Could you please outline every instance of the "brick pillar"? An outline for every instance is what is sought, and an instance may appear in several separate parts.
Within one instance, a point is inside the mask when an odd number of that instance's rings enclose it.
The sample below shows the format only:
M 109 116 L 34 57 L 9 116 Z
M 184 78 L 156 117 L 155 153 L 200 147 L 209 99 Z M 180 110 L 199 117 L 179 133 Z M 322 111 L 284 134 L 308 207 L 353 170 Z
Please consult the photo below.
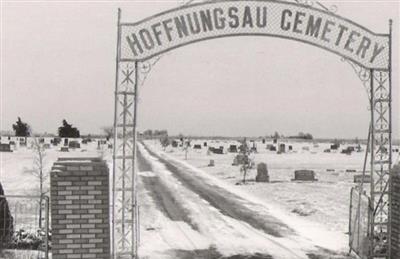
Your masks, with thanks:
M 391 172 L 392 174 L 392 180 L 390 193 L 391 197 L 391 211 L 390 209 L 391 215 L 391 258 L 400 258 L 400 164 L 394 166 Z
M 52 251 L 53 259 L 75 258 L 85 258 L 110 259 L 110 234 L 109 211 L 109 171 L 106 163 L 98 158 L 60 158 L 54 164 L 51 173 L 51 218 L 52 240 Z

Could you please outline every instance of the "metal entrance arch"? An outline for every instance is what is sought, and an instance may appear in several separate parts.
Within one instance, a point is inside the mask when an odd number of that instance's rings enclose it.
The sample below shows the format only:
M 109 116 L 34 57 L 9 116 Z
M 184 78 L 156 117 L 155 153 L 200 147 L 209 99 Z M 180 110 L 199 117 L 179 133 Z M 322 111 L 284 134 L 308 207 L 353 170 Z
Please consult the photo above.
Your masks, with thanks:
M 223 0 L 186 5 L 179 8 L 164 12 L 135 23 L 122 23 L 120 9 L 118 13 L 118 30 L 115 95 L 113 170 L 113 197 L 112 246 L 113 258 L 138 258 L 139 223 L 136 181 L 136 162 L 137 118 L 139 86 L 142 85 L 151 69 L 165 52 L 200 41 L 222 37 L 243 36 L 263 36 L 284 38 L 312 45 L 337 54 L 354 69 L 369 93 L 371 124 L 370 158 L 371 186 L 370 198 L 372 214 L 369 225 L 369 257 L 374 258 L 390 258 L 390 175 L 392 160 L 392 106 L 391 56 L 392 40 L 391 20 L 389 24 L 389 33 L 377 34 L 351 21 L 335 14 L 328 8 L 316 1 L 314 7 L 309 5 L 310 1 L 305 4 L 272 0 Z M 302 16 L 305 26 L 301 35 L 298 21 Z M 200 29 L 195 29 L 196 18 Z M 235 25 L 237 20 L 242 20 L 241 24 Z M 225 18 L 223 27 L 221 20 Z

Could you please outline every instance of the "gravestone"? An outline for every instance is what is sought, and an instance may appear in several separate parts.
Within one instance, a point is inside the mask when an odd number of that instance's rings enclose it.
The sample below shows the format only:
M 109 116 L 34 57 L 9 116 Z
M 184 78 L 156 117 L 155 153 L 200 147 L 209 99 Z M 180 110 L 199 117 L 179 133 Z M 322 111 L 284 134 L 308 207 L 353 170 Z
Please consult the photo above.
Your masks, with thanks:
M 257 152 L 257 147 L 255 142 L 254 141 L 250 141 L 252 142 L 252 146 L 250 150 L 250 152 L 258 153 Z
M 331 150 L 330 149 L 326 149 L 322 152 L 327 153 L 331 153 Z
M 209 149 L 212 153 L 217 154 L 223 154 L 223 147 L 218 148 L 210 147 Z
M 13 219 L 13 218 L 10 211 L 7 199 L 3 197 L 0 197 L 0 250 L 2 246 L 6 246 L 11 239 L 14 232 Z M 2 196 L 6 195 L 5 194 L 2 186 L 0 182 L 0 195 Z
M 201 149 L 202 148 L 200 144 L 195 144 L 193 147 L 193 149 Z
M 56 146 L 61 143 L 61 138 L 53 138 L 52 143 L 55 147 Z
M 51 222 L 52 236 L 52 259 L 77 258 L 85 258 L 110 259 L 110 223 L 109 216 L 110 212 L 109 199 L 109 170 L 106 162 L 98 158 L 60 158 L 54 164 L 50 175 L 51 199 L 51 212 L 52 218 Z
M 72 149 L 76 148 L 80 148 L 80 143 L 77 141 L 70 141 L 68 145 L 69 148 L 74 148 Z
M 247 162 L 247 157 L 243 154 L 240 154 L 236 155 L 232 164 L 234 166 L 235 166 L 247 163 L 248 161 Z
M 340 146 L 340 144 L 332 144 L 330 147 L 331 150 L 337 150 Z
M 263 137 L 262 142 L 263 145 L 264 143 L 265 145 L 266 141 Z
M 286 149 L 286 148 L 285 144 L 280 144 L 279 146 L 278 153 L 285 153 Z
M 61 147 L 60 150 L 62 152 L 69 152 L 69 148 L 67 147 Z
M 353 178 L 354 183 L 362 183 L 363 177 L 363 175 L 361 174 L 356 174 L 358 175 L 354 175 Z M 371 176 L 368 174 L 367 173 L 364 177 L 364 183 L 371 183 Z
M 269 182 L 269 178 L 267 166 L 265 163 L 260 163 L 257 165 L 257 169 L 256 182 Z
M 342 154 L 351 155 L 351 153 L 354 151 L 352 149 L 348 147 L 348 148 L 342 150 L 341 152 Z
M 233 153 L 237 153 L 238 151 L 237 146 L 235 145 L 230 145 L 228 149 L 228 152 Z
M 20 138 L 19 141 L 20 146 L 26 146 L 27 142 L 27 138 L 25 136 L 24 138 Z
M 3 144 L 5 143 L 1 144 L 0 142 L 0 152 L 12 152 L 10 144 Z
M 68 146 L 68 142 L 69 142 L 68 138 L 64 138 L 64 146 Z
M 293 146 L 289 145 L 288 148 L 289 151 L 292 151 L 293 150 Z
M 175 140 L 173 140 L 171 144 L 173 148 L 174 146 L 174 148 L 178 147 L 178 142 Z
M 312 170 L 296 170 L 295 173 L 295 178 L 291 180 L 294 181 L 317 181 L 316 177 L 315 176 L 315 172 Z
M 215 165 L 215 161 L 211 159 L 208 165 L 208 167 L 214 167 Z
M 207 142 L 204 142 L 203 145 L 205 147 L 207 147 Z
M 277 144 L 277 139 L 275 137 L 273 140 L 273 144 Z

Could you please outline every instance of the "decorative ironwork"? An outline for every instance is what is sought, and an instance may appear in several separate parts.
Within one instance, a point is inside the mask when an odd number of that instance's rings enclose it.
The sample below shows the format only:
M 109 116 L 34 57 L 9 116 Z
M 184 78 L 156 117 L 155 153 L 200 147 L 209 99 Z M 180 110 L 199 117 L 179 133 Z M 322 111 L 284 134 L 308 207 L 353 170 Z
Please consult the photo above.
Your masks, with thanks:
M 348 63 L 352 68 L 362 83 L 366 91 L 368 98 L 369 101 L 371 97 L 370 94 L 370 86 L 371 70 L 359 65 L 352 61 L 344 57 L 341 57 L 341 61 L 344 62 Z
M 389 195 L 390 171 L 392 162 L 391 131 L 391 99 L 389 79 L 389 71 L 372 71 L 371 82 L 371 114 L 372 126 L 371 159 L 371 207 L 373 212 L 371 222 L 371 229 L 372 239 L 371 254 L 377 257 L 387 257 L 389 248 L 388 242 L 389 238 Z
M 114 258 L 136 258 L 137 246 L 136 242 L 137 238 L 136 227 L 136 192 L 134 168 L 136 166 L 134 157 L 136 145 L 135 144 L 136 127 L 135 116 L 138 77 L 137 68 L 137 64 L 133 62 L 118 62 L 117 69 L 117 80 L 115 96 L 116 98 L 114 129 L 114 135 L 113 178 L 113 246 Z
M 138 95 L 138 87 L 143 85 L 151 70 L 166 53 L 160 54 L 142 62 L 126 61 L 127 59 L 120 59 L 121 53 L 121 46 L 120 41 L 121 35 L 120 12 L 119 10 L 118 21 L 117 64 L 116 69 L 114 137 L 113 176 L 113 230 L 112 234 L 113 246 L 113 258 L 137 258 L 139 234 L 138 227 L 138 211 L 136 187 L 136 126 Z M 367 91 L 370 102 L 371 120 L 370 162 L 371 172 L 371 204 L 372 208 L 368 234 L 370 234 L 371 246 L 370 257 L 387 257 L 389 248 L 388 241 L 390 237 L 389 212 L 390 208 L 388 191 L 390 180 L 390 171 L 392 160 L 391 135 L 391 70 L 379 71 L 365 68 L 354 61 L 343 57 L 341 61 L 349 63 Z M 313 7 L 335 14 L 338 10 L 336 5 L 327 6 L 316 0 L 290 0 L 302 5 Z M 215 1 L 188 0 L 182 1 L 182 5 L 189 5 L 195 2 L 213 2 Z M 391 50 L 391 37 L 388 45 Z M 389 67 L 391 62 L 389 57 Z

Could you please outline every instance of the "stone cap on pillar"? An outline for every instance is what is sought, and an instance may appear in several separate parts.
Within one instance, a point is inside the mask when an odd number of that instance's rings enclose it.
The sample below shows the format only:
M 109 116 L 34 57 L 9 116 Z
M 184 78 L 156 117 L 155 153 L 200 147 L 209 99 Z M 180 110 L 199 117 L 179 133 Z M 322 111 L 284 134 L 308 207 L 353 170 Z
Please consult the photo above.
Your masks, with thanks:
M 57 160 L 52 166 L 51 173 L 58 173 L 66 171 L 72 172 L 89 171 L 99 171 L 103 172 L 108 173 L 108 166 L 106 161 L 99 157 L 62 157 Z

